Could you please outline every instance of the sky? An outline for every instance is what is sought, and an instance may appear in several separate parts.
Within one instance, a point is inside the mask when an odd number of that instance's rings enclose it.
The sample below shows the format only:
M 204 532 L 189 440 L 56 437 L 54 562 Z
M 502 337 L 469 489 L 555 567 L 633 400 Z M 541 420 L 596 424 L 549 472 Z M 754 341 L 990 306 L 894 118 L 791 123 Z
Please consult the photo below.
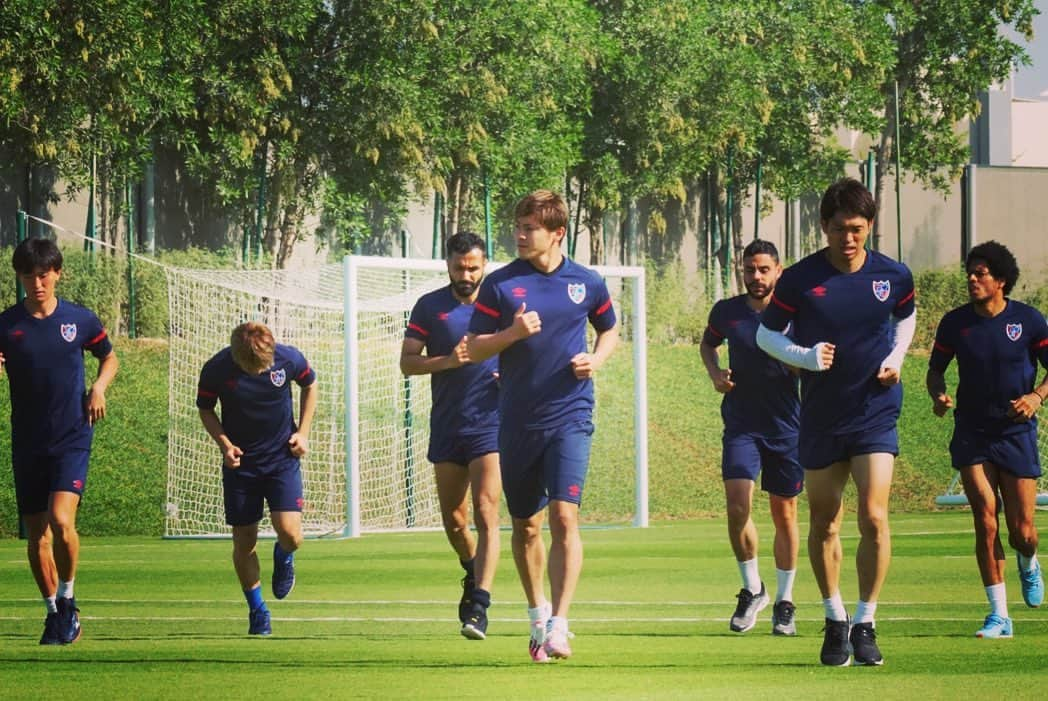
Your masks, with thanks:
M 1041 13 L 1034 20 L 1034 39 L 1026 48 L 1032 62 L 1031 65 L 1022 67 L 1016 72 L 1013 87 L 1015 97 L 1048 100 L 1048 0 L 1036 0 L 1035 4 Z

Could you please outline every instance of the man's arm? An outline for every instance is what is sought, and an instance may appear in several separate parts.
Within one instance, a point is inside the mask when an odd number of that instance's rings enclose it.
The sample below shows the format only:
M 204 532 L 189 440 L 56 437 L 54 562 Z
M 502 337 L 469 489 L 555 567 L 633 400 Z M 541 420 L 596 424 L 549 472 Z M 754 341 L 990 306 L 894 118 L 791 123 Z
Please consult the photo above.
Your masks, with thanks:
M 239 447 L 233 444 L 226 434 L 222 425 L 214 409 L 198 408 L 199 414 L 205 429 L 218 446 L 222 454 L 225 465 L 230 468 L 234 469 L 240 466 L 240 458 L 244 453 Z
M 789 366 L 793 366 L 812 371 L 824 371 L 832 367 L 835 345 L 825 342 L 820 342 L 811 348 L 807 348 L 794 343 L 784 332 L 771 330 L 762 323 L 758 327 L 756 338 L 757 344 L 765 353 Z
M 536 311 L 526 312 L 526 301 L 515 311 L 513 323 L 508 327 L 489 334 L 480 334 L 470 333 L 467 337 L 467 353 L 472 362 L 481 362 L 501 352 L 514 343 L 541 332 L 541 319 Z
M 308 450 L 308 438 L 318 399 L 317 383 L 315 379 L 311 384 L 300 388 L 300 407 L 298 429 L 290 437 L 288 443 L 290 451 L 297 457 L 304 455 Z
M 703 363 L 716 391 L 723 393 L 730 392 L 734 387 L 734 382 L 731 381 L 731 369 L 722 369 L 719 364 L 719 354 L 717 348 L 704 342 L 699 342 L 699 353 Z
M 619 328 L 617 324 L 611 328 L 597 333 L 593 353 L 580 353 L 573 357 L 571 361 L 576 378 L 581 380 L 593 377 L 597 371 L 604 363 L 618 345 L 619 337 Z
M 1048 372 L 1039 385 L 1035 387 L 1031 393 L 1024 394 L 1016 399 L 1011 401 L 1011 409 L 1009 413 L 1013 416 L 1013 421 L 1020 423 L 1030 420 L 1037 412 L 1043 404 L 1048 394 Z
M 400 368 L 402 373 L 407 376 L 429 374 L 456 368 L 472 361 L 467 349 L 467 336 L 463 337 L 449 355 L 431 356 L 421 354 L 425 347 L 425 343 L 418 339 L 407 337 L 403 340 L 400 359 Z
M 910 315 L 902 319 L 892 317 L 893 340 L 892 349 L 882 363 L 876 379 L 883 385 L 888 386 L 896 384 L 901 380 L 900 371 L 906 353 L 912 342 L 916 326 L 916 311 L 912 310 Z
M 929 368 L 926 375 L 926 387 L 929 395 L 932 399 L 933 403 L 932 409 L 936 416 L 941 417 L 946 414 L 947 410 L 953 407 L 953 402 L 951 397 L 947 393 L 947 389 L 945 381 L 944 373 L 933 369 Z
M 106 401 L 105 392 L 117 373 L 119 363 L 114 350 L 99 361 L 98 373 L 95 381 L 91 386 L 88 392 L 86 407 L 88 421 L 92 425 L 104 418 L 106 411 Z

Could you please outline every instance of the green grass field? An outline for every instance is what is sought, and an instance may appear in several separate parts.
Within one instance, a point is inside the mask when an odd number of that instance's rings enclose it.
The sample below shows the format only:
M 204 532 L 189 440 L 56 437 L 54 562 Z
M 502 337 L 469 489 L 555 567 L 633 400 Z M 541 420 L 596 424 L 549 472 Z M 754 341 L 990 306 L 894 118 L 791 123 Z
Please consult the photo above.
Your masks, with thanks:
M 269 601 L 275 634 L 266 640 L 247 637 L 246 610 L 229 563 L 229 541 L 163 541 L 153 538 L 85 538 L 77 588 L 84 629 L 83 640 L 68 648 L 39 647 L 43 610 L 25 564 L 22 542 L 0 539 L 0 697 L 7 699 L 74 698 L 528 698 L 847 698 L 1043 698 L 1048 680 L 1048 608 L 1034 611 L 1022 605 L 1012 559 L 1007 582 L 1016 638 L 985 642 L 972 637 L 987 610 L 972 553 L 970 515 L 960 512 L 894 515 L 894 561 L 878 614 L 879 641 L 887 663 L 881 668 L 824 668 L 818 663 L 822 611 L 803 547 L 796 592 L 799 635 L 791 640 L 771 637 L 768 608 L 756 629 L 740 637 L 727 629 L 739 580 L 721 520 L 664 522 L 647 529 L 587 529 L 586 562 L 572 617 L 574 658 L 551 665 L 533 665 L 526 652 L 526 617 L 505 534 L 487 642 L 461 639 L 455 615 L 459 569 L 441 533 L 368 536 L 358 540 L 307 542 L 298 560 L 299 586 L 285 602 Z M 845 525 L 843 595 L 854 606 L 855 518 L 850 514 Z M 763 545 L 762 572 L 774 587 L 769 538 Z M 758 528 L 769 537 L 770 523 L 761 517 Z

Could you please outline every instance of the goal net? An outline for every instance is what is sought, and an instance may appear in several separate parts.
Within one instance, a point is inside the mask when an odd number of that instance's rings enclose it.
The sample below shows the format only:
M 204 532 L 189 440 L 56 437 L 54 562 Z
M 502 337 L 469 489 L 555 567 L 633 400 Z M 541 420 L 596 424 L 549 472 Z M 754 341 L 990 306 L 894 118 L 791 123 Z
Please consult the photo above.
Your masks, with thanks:
M 310 453 L 302 460 L 305 501 L 303 521 L 307 535 L 356 535 L 362 532 L 440 527 L 440 512 L 430 463 L 426 462 L 430 403 L 429 376 L 404 377 L 399 370 L 400 347 L 410 310 L 421 295 L 449 283 L 444 261 L 349 256 L 341 265 L 325 266 L 308 272 L 168 270 L 171 328 L 169 463 L 166 534 L 171 537 L 225 534 L 218 451 L 200 425 L 194 401 L 198 375 L 204 361 L 227 344 L 231 329 L 247 319 L 270 325 L 279 342 L 299 347 L 316 370 L 320 398 L 310 438 Z M 647 523 L 646 368 L 643 268 L 598 268 L 608 282 L 620 320 L 623 342 L 601 373 L 597 383 L 596 429 L 584 510 L 589 521 Z

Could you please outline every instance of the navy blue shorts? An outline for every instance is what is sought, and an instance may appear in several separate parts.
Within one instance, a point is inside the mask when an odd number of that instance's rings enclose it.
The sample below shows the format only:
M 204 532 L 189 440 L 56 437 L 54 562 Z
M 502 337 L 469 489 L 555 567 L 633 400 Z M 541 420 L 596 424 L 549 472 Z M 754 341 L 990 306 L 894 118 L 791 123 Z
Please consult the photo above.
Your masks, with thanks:
M 246 474 L 223 466 L 223 485 L 226 520 L 227 524 L 233 526 L 244 526 L 259 522 L 263 516 L 263 499 L 268 503 L 270 511 L 303 511 L 303 486 L 299 459 L 291 459 L 278 469 L 261 474 L 255 473 Z
M 888 453 L 894 456 L 898 456 L 898 433 L 894 425 L 889 428 L 859 431 L 838 435 L 823 434 L 814 436 L 802 434 L 799 449 L 800 462 L 805 469 L 814 470 L 826 468 L 834 463 L 845 461 L 857 456 L 878 453 Z
M 48 511 L 50 493 L 61 491 L 82 495 L 86 484 L 90 450 L 69 450 L 60 455 L 12 455 L 12 461 L 18 510 L 20 514 L 36 514 Z
M 798 460 L 798 440 L 796 435 L 780 438 L 767 438 L 754 434 L 730 434 L 725 432 L 722 441 L 722 479 L 746 479 L 755 481 L 760 472 L 762 490 L 781 497 L 793 497 L 799 494 L 803 487 L 804 470 Z
M 543 510 L 551 499 L 580 504 L 588 467 L 594 426 L 589 420 L 546 429 L 501 431 L 499 437 L 500 462 L 503 487 L 509 513 L 515 518 L 526 519 Z
M 427 459 L 434 464 L 446 462 L 464 466 L 468 466 L 473 460 L 484 455 L 498 451 L 498 428 L 494 428 L 482 433 L 464 434 L 448 437 L 439 436 L 434 434 L 430 437 Z
M 990 434 L 978 431 L 967 430 L 956 426 L 949 447 L 952 463 L 955 469 L 989 462 L 1019 478 L 1039 478 L 1042 473 L 1040 465 L 1036 429 L 1008 435 Z

